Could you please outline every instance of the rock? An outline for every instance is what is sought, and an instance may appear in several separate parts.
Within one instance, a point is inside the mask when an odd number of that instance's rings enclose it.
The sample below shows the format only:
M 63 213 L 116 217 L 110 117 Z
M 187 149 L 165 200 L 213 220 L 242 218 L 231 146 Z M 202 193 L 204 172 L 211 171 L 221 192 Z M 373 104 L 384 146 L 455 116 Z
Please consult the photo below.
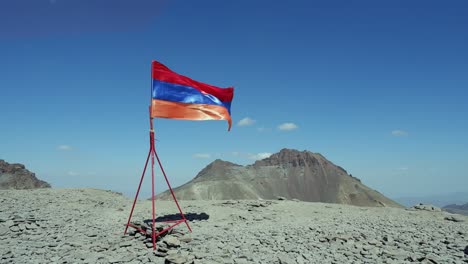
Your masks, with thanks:
M 167 235 L 169 236 L 164 237 L 163 242 L 169 247 L 180 247 L 181 243 L 179 239 L 176 237 L 171 235 Z
M 124 241 L 120 243 L 119 246 L 122 247 L 128 247 L 132 245 L 132 241 Z
M 153 243 L 151 242 L 146 242 L 145 244 L 147 248 L 152 248 L 153 247 Z
M 157 245 L 157 250 L 161 252 L 168 252 L 168 248 L 166 248 L 166 244 L 160 244 L 162 245 Z
M 36 229 L 37 228 L 36 224 L 32 223 L 27 223 L 26 225 L 26 229 L 29 230 Z
M 455 222 L 462 222 L 465 221 L 461 218 L 457 216 L 451 215 L 444 217 L 445 220 Z
M 3 224 L 6 226 L 10 228 L 11 227 L 15 225 L 14 221 L 12 220 L 8 220 Z
M 4 235 L 8 234 L 9 230 L 10 231 L 9 227 L 8 227 L 4 225 L 0 225 L 0 236 L 4 236 Z
M 168 254 L 166 252 L 156 251 L 154 253 L 155 256 L 160 257 L 166 257 Z
M 420 204 L 413 206 L 412 209 L 419 210 L 429 211 L 436 212 L 441 212 L 442 210 L 441 208 L 428 204 L 421 204 L 420 202 Z
M 279 255 L 278 253 L 278 260 L 280 264 L 296 264 L 296 261 L 293 259 L 288 255 L 284 253 L 280 253 Z
M 285 197 L 281 196 L 277 196 L 277 200 L 287 200 Z
M 384 236 L 383 237 L 383 241 L 390 243 L 394 241 L 393 240 L 391 236 L 386 235 Z
M 464 250 L 464 254 L 467 255 L 468 255 L 468 245 L 467 245 Z
M 247 264 L 252 263 L 247 260 L 248 259 L 242 258 L 236 258 L 238 259 L 234 259 L 234 263 L 237 264 Z
M 167 252 L 168 255 L 174 255 L 179 253 L 180 252 L 176 249 L 169 249 Z
M 165 261 L 166 264 L 183 264 L 187 262 L 188 260 L 186 256 L 184 256 L 177 254 L 171 254 L 166 256 Z
M 192 241 L 192 237 L 188 235 L 184 235 L 178 238 L 181 242 L 183 242 L 187 243 Z

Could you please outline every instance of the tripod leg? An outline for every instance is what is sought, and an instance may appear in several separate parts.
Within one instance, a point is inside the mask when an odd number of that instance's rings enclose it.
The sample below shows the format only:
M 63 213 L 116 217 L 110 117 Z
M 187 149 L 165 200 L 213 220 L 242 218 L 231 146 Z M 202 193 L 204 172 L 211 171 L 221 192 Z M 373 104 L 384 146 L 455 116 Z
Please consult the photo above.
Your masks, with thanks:
M 155 202 L 154 183 L 154 153 L 155 155 L 154 147 L 151 152 L 151 162 L 152 168 L 151 166 L 152 174 L 152 237 L 153 249 L 156 250 L 156 243 L 155 220 Z
M 127 233 L 128 226 L 129 226 L 134 209 L 136 203 L 140 190 L 144 177 L 147 167 L 149 159 L 151 152 L 151 148 L 150 150 L 147 157 L 143 171 L 140 182 L 139 183 L 138 187 L 134 200 L 130 214 L 128 220 L 127 224 L 125 228 L 124 235 Z
M 176 198 L 172 188 L 169 182 L 163 167 L 157 154 L 155 150 L 154 153 L 157 159 L 159 166 L 160 167 L 170 191 L 173 198 L 184 221 L 186 225 L 190 232 L 192 232 L 192 231 L 185 216 L 182 211 L 178 202 Z

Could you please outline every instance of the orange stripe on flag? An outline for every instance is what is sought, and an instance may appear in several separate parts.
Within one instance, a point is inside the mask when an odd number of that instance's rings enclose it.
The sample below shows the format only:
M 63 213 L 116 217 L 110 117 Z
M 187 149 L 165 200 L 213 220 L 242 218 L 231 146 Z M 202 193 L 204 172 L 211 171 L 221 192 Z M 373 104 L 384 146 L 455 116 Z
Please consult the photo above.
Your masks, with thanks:
M 231 117 L 228 111 L 225 107 L 216 105 L 202 104 L 191 104 L 153 99 L 151 106 L 151 117 L 165 118 L 187 120 L 227 120 L 229 125 L 228 130 L 229 131 L 231 127 L 232 123 Z

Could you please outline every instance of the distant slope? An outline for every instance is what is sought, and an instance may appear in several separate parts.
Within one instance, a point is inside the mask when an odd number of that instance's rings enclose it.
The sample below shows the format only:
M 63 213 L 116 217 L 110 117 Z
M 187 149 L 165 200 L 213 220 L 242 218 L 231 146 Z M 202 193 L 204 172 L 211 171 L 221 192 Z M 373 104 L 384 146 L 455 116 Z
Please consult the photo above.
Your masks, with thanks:
M 347 204 L 362 206 L 380 206 L 401 207 L 400 205 L 364 185 L 357 179 L 351 176 L 342 168 L 333 164 L 320 154 L 307 151 L 284 149 L 268 158 L 256 162 L 252 165 L 243 166 L 220 160 L 216 160 L 203 169 L 193 180 L 175 189 L 176 198 L 190 200 L 235 199 L 275 199 L 280 196 L 290 199 L 297 199 L 305 201 Z M 171 199 L 170 193 L 167 191 L 158 195 L 157 199 Z
M 448 205 L 443 207 L 443 210 L 448 212 L 453 213 L 459 214 L 466 215 L 468 216 L 468 203 L 461 205 L 454 204 Z
M 52 187 L 46 182 L 40 180 L 36 178 L 35 174 L 26 169 L 23 164 L 10 164 L 4 161 L 5 160 L 0 160 L 0 189 L 25 189 L 48 188 Z
M 421 196 L 405 197 L 395 198 L 394 200 L 399 203 L 405 206 L 410 207 L 417 204 L 421 203 L 426 204 L 431 204 L 439 207 L 443 207 L 450 204 L 465 204 L 468 200 L 468 192 L 456 192 L 452 193 L 433 195 Z

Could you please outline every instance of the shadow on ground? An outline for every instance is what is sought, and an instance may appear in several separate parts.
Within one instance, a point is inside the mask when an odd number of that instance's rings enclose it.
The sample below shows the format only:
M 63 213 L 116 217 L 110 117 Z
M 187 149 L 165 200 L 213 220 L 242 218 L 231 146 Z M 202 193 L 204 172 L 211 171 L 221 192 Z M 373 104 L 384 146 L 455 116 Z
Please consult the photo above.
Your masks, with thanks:
M 209 215 L 205 213 L 187 213 L 186 212 L 185 217 L 188 221 L 198 221 L 207 220 L 209 219 Z M 181 220 L 182 218 L 180 214 L 169 214 L 167 215 L 160 216 L 155 219 L 156 223 L 162 222 L 178 220 Z M 150 226 L 152 222 L 152 219 L 147 219 L 143 221 Z

